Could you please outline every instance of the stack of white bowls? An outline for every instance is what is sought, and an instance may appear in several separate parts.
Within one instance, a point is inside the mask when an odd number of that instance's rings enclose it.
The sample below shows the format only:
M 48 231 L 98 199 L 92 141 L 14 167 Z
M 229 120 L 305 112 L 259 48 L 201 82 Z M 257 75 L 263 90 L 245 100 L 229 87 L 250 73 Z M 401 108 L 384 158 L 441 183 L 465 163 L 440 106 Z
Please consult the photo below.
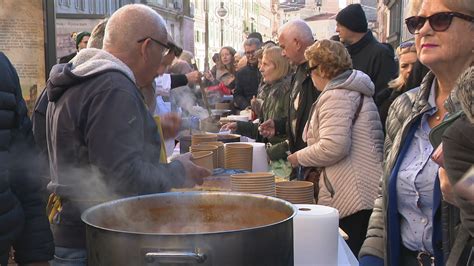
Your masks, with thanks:
M 210 145 L 202 144 L 205 142 L 202 142 L 196 145 L 191 145 L 190 150 L 191 152 L 204 151 L 211 151 L 213 155 L 213 168 L 217 168 L 218 166 L 218 146 L 216 145 Z
M 231 185 L 232 191 L 249 193 L 270 196 L 275 197 L 275 178 L 273 174 L 268 172 L 258 172 L 254 173 L 249 173 L 235 174 L 231 175 Z
M 243 143 L 227 143 L 225 146 L 225 169 L 240 169 L 250 171 L 252 171 L 252 164 L 253 146 L 249 144 Z
M 214 166 L 217 168 L 224 168 L 225 166 L 225 154 L 224 143 L 220 141 L 217 141 L 213 142 L 203 142 L 197 145 L 213 145 L 218 147 L 217 152 L 217 159 L 218 157 L 217 165 Z
M 215 134 L 193 134 L 191 137 L 191 145 L 196 145 L 203 142 L 212 142 L 217 141 L 217 135 Z
M 276 183 L 276 195 L 278 198 L 286 200 L 294 204 L 314 204 L 314 186 L 312 182 L 304 181 L 284 181 Z

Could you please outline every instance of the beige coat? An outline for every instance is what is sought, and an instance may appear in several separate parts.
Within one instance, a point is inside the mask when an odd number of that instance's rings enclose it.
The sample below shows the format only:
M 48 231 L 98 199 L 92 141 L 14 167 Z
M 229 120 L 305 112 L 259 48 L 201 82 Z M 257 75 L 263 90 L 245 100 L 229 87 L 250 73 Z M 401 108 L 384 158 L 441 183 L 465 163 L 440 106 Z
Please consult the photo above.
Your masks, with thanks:
M 327 179 L 321 178 L 319 184 L 320 188 L 318 204 L 330 206 L 338 209 L 341 218 L 348 216 L 362 210 L 372 209 L 378 190 L 378 183 L 382 174 L 383 144 L 383 134 L 382 127 L 376 106 L 372 98 L 374 91 L 374 86 L 369 77 L 361 71 L 349 70 L 330 81 L 318 99 L 314 104 L 311 116 L 306 126 L 303 136 L 309 146 L 296 153 L 299 163 L 304 166 L 325 167 Z M 359 105 L 361 96 L 364 97 L 362 107 L 354 125 L 353 122 L 354 116 Z M 331 197 L 331 187 L 334 193 Z

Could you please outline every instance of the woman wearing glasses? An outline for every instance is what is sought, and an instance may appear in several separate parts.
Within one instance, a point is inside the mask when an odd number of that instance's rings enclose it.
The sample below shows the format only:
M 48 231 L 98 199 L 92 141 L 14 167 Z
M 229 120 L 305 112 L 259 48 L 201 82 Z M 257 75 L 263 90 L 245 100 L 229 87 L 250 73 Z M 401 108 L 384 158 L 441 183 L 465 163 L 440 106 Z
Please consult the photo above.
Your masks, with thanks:
M 361 265 L 396 265 L 444 265 L 444 260 L 441 248 L 442 244 L 440 209 L 441 196 L 438 175 L 438 166 L 430 158 L 433 148 L 428 139 L 429 132 L 442 121 L 446 114 L 444 103 L 454 87 L 456 79 L 467 68 L 474 58 L 474 6 L 471 0 L 424 0 L 417 15 L 406 19 L 407 28 L 415 37 L 415 43 L 419 60 L 431 70 L 425 77 L 420 87 L 405 93 L 396 99 L 390 108 L 387 120 L 385 148 L 384 172 L 381 184 L 381 193 L 375 202 L 374 211 L 370 220 L 366 239 L 359 255 Z
M 376 106 L 372 97 L 375 92 L 374 84 L 366 74 L 360 71 L 352 70 L 352 60 L 347 50 L 342 43 L 328 40 L 320 40 L 305 50 L 305 57 L 308 61 L 310 66 L 310 75 L 315 88 L 319 89 L 322 93 L 313 105 L 306 125 L 303 132 L 303 139 L 307 142 L 308 146 L 288 156 L 288 161 L 294 166 L 315 167 L 323 169 L 319 179 L 319 190 L 317 203 L 338 209 L 340 216 L 339 226 L 349 235 L 348 245 L 354 253 L 358 253 L 365 238 L 367 226 L 377 194 L 378 181 L 382 173 L 383 145 L 383 132 Z

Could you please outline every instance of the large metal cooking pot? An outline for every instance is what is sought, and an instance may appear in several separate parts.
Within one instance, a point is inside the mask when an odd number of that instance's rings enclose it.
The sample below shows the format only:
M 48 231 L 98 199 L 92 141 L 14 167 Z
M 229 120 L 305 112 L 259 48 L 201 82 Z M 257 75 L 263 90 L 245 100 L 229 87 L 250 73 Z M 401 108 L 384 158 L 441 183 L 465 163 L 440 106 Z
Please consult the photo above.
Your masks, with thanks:
M 242 193 L 218 192 L 176 192 L 133 197 L 104 203 L 86 210 L 81 216 L 86 225 L 88 260 L 89 265 L 160 265 L 164 264 L 211 265 L 293 265 L 293 218 L 296 213 L 296 208 L 288 202 L 276 198 Z

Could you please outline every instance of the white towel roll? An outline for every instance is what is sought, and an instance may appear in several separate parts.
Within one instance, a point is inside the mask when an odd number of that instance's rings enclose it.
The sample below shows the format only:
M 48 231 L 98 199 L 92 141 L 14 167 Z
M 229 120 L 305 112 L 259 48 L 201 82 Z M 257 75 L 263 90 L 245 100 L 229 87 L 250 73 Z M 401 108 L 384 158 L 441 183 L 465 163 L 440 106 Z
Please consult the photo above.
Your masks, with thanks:
M 338 242 L 339 214 L 337 210 L 333 208 L 321 205 L 295 204 L 298 210 L 293 222 L 294 234 L 294 265 L 298 266 L 315 265 L 338 265 Z
M 248 142 L 249 145 L 250 143 L 253 147 L 252 169 L 252 172 L 267 172 L 268 170 L 268 166 L 267 155 L 264 143 L 254 142 Z

